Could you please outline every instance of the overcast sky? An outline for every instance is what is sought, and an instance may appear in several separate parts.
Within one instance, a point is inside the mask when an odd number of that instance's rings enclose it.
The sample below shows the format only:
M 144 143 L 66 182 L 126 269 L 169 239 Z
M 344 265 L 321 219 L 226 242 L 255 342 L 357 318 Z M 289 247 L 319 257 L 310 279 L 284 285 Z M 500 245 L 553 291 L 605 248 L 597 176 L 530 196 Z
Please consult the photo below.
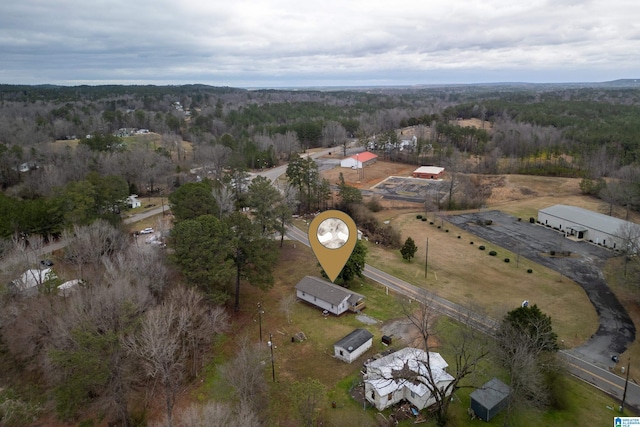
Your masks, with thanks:
M 640 77 L 640 0 L 629 0 L 335 0 L 1 0 L 0 5 L 0 84 L 184 84 L 195 83 L 239 87 L 278 87 L 384 85 L 502 82 L 588 82 Z

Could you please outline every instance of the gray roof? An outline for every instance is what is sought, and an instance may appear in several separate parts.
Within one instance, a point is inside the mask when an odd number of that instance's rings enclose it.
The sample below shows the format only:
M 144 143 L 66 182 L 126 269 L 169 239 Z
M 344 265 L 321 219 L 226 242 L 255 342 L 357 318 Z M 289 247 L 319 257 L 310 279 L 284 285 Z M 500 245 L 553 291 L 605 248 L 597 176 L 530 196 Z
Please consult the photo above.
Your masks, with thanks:
M 620 219 L 578 207 L 558 204 L 553 206 L 542 209 L 538 212 L 559 218 L 571 221 L 589 228 L 590 229 L 600 231 L 612 235 L 616 235 L 622 226 L 629 222 Z M 579 231 L 586 231 L 584 230 L 576 230 Z
M 313 276 L 305 276 L 301 281 L 296 284 L 295 288 L 308 294 L 334 305 L 338 305 L 347 298 L 349 299 L 349 303 L 353 305 L 364 298 L 364 296 L 334 284 Z
M 510 393 L 510 387 L 505 384 L 497 378 L 494 378 L 483 385 L 481 388 L 477 389 L 470 394 L 470 397 L 487 409 L 493 408 L 505 399 Z
M 345 349 L 350 353 L 364 344 L 370 339 L 373 338 L 373 334 L 368 331 L 364 329 L 356 329 L 333 345 Z

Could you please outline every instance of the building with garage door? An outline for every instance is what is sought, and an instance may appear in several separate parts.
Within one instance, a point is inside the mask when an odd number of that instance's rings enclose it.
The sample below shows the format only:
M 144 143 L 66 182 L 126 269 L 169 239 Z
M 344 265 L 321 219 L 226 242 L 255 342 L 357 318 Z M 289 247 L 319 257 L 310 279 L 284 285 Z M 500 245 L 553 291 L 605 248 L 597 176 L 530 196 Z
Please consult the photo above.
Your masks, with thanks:
M 638 247 L 637 242 L 629 242 L 630 237 L 636 240 L 640 233 L 633 231 L 640 225 L 596 212 L 574 206 L 564 205 L 556 205 L 539 210 L 538 215 L 538 222 L 542 225 L 558 230 L 578 240 L 584 240 L 613 249 L 623 250 L 627 247 Z

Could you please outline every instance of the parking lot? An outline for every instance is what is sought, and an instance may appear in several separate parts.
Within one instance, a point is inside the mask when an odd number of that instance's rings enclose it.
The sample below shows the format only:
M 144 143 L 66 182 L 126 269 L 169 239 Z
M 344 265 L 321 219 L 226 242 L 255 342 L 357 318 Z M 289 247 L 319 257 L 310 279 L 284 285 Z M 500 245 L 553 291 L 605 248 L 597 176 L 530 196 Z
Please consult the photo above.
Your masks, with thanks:
M 573 350 L 588 360 L 603 366 L 609 367 L 613 365 L 612 356 L 622 353 L 635 338 L 635 328 L 628 314 L 616 297 L 610 290 L 604 278 L 602 271 L 607 260 L 617 254 L 607 249 L 584 241 L 575 241 L 565 238 L 563 234 L 543 226 L 529 222 L 529 218 L 519 219 L 498 211 L 483 211 L 481 212 L 447 216 L 447 221 L 496 245 L 504 248 L 554 270 L 578 283 L 584 290 L 599 315 L 600 327 L 587 343 Z M 551 256 L 551 251 L 557 253 L 570 253 L 570 256 Z

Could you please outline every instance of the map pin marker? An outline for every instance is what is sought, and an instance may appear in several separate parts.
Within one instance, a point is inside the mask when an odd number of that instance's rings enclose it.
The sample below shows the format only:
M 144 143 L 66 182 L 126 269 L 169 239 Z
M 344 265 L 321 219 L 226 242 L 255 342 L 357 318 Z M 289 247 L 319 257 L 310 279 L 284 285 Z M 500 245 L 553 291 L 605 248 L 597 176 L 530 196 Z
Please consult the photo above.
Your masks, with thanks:
M 333 283 L 342 270 L 354 249 L 357 239 L 357 228 L 355 223 L 351 217 L 342 211 L 334 210 L 330 210 L 321 213 L 314 218 L 309 227 L 308 236 L 311 247 L 317 259 L 330 280 Z

